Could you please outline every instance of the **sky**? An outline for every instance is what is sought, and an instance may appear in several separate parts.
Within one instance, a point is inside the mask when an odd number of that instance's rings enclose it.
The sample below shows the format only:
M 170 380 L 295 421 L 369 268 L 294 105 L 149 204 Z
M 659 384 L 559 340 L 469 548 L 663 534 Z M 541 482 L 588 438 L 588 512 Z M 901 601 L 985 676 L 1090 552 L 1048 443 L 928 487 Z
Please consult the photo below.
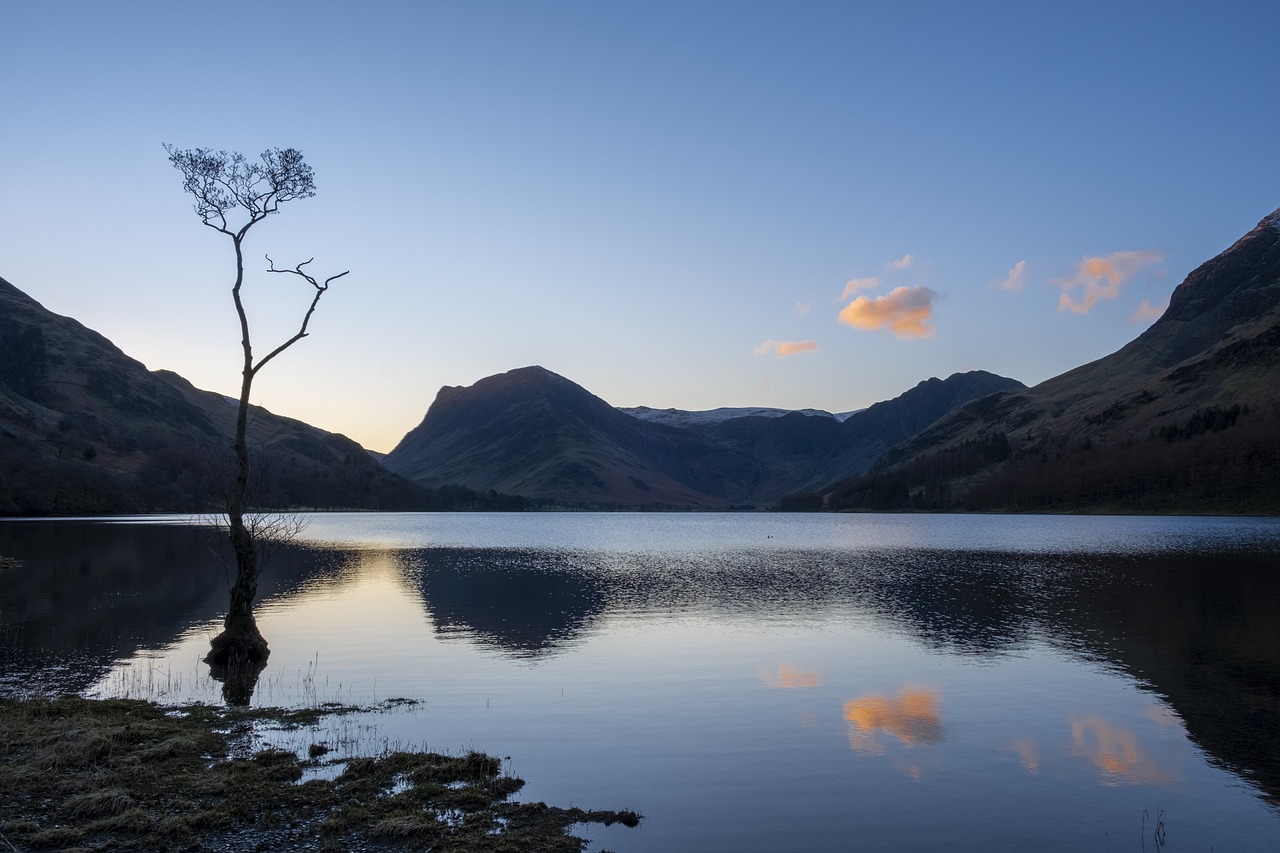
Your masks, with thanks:
M 635 2 L 99 3 L 0 3 L 0 275 L 53 311 L 76 318 L 152 369 L 172 369 L 206 390 L 238 393 L 239 337 L 229 291 L 235 269 L 230 240 L 201 224 L 162 145 L 245 151 L 298 147 L 315 171 L 317 196 L 292 202 L 249 232 L 247 296 L 256 350 L 261 355 L 294 332 L 310 299 L 302 281 L 265 274 L 265 253 L 288 267 L 307 259 L 322 277 L 350 270 L 323 298 L 306 338 L 258 374 L 253 402 L 388 452 L 421 418 L 439 390 L 533 363 L 558 372 L 616 406 L 680 407 L 767 406 L 849 411 L 895 396 L 927 378 L 980 368 L 1033 384 L 1118 349 L 1156 319 L 1176 284 L 1280 206 L 1280 113 L 1273 93 L 1280 76 L 1280 4 L 1266 3 Z

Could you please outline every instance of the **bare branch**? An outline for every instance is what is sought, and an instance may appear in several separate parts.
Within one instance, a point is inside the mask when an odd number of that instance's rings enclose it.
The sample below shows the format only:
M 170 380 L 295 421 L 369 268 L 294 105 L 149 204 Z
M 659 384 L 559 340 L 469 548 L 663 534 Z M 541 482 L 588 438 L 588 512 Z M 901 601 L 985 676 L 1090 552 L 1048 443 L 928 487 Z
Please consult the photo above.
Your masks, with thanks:
M 307 336 L 309 322 L 321 298 L 332 282 L 348 274 L 349 270 L 330 277 L 321 284 L 315 277 L 304 271 L 303 267 L 313 262 L 314 258 L 300 263 L 293 269 L 279 269 L 274 266 L 274 261 L 267 255 L 269 265 L 268 272 L 298 275 L 305 280 L 316 290 L 310 305 L 305 314 L 298 332 L 264 357 L 252 368 L 251 373 L 255 374 L 268 362 L 298 341 Z
M 278 212 L 280 203 L 315 196 L 314 173 L 298 149 L 269 149 L 260 155 L 261 163 L 250 163 L 243 153 L 199 148 L 180 150 L 165 144 L 171 164 L 183 174 L 184 190 L 196 198 L 195 211 L 206 224 L 220 223 L 217 229 L 241 240 L 251 226 L 270 214 Z M 243 227 L 233 231 L 227 220 L 227 214 L 237 208 L 248 217 Z

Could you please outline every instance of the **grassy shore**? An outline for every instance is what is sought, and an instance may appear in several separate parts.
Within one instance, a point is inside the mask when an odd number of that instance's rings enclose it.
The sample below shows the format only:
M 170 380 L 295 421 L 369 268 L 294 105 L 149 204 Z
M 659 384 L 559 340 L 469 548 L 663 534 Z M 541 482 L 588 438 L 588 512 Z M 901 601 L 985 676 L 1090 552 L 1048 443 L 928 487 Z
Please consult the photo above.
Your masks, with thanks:
M 509 801 L 524 782 L 502 773 L 499 759 L 478 753 L 451 756 L 422 752 L 392 752 L 328 762 L 324 743 L 312 743 L 305 756 L 277 748 L 245 751 L 237 734 L 254 725 L 312 726 L 321 716 L 356 710 L 334 706 L 317 710 L 225 709 L 199 705 L 169 708 L 137 700 L 93 700 L 63 696 L 55 699 L 0 700 L 0 852 L 48 849 L 68 851 L 132 850 L 233 851 L 370 851 L 428 849 L 435 851 L 582 851 L 587 842 L 571 834 L 574 825 L 588 823 L 636 825 L 641 817 L 630 811 L 594 811 Z

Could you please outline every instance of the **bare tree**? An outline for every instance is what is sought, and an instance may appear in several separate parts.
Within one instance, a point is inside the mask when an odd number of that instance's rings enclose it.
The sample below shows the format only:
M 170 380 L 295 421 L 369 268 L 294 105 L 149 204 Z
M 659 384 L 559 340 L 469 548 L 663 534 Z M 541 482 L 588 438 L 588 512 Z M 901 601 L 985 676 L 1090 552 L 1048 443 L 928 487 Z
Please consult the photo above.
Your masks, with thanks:
M 315 195 L 313 172 L 297 149 L 272 149 L 261 153 L 260 163 L 250 162 L 242 153 L 201 149 L 180 150 L 166 144 L 171 164 L 182 173 L 184 190 L 195 198 L 194 210 L 204 224 L 231 239 L 234 248 L 236 269 L 231 291 L 240 326 L 243 360 L 233 451 L 237 467 L 235 479 L 226 507 L 229 535 L 236 565 L 223 632 L 213 639 L 206 661 L 216 668 L 260 670 L 270 651 L 257 626 L 253 611 L 261 565 L 255 543 L 257 531 L 251 518 L 246 524 L 246 494 L 251 468 L 246 436 L 252 382 L 265 365 L 308 334 L 308 324 L 320 300 L 332 282 L 348 274 L 348 270 L 320 281 L 305 269 L 314 259 L 279 270 L 268 256 L 268 272 L 297 276 L 309 285 L 313 294 L 296 333 L 260 358 L 254 360 L 249 323 L 241 292 L 245 277 L 244 242 L 251 228 L 279 210 L 281 204 Z

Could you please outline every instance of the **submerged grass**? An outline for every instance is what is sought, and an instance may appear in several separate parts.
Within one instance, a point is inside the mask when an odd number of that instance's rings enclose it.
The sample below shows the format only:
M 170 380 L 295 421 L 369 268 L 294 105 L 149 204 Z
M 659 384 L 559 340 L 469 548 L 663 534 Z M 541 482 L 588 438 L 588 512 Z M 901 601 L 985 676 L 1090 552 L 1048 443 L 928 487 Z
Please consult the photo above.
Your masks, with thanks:
M 246 754 L 236 748 L 236 729 L 248 724 L 301 725 L 352 709 L 341 707 L 288 711 L 270 709 L 228 710 L 198 704 L 175 709 L 133 699 L 87 699 L 71 696 L 52 699 L 0 700 L 0 850 L 154 850 L 229 851 L 310 849 L 336 851 L 426 849 L 437 851 L 582 851 L 587 842 L 569 833 L 574 823 L 637 825 L 641 816 L 630 811 L 588 811 L 508 801 L 524 782 L 502 773 L 500 760 L 477 752 L 459 756 L 400 751 L 340 760 L 341 773 L 303 780 L 306 770 L 322 766 L 323 750 L 312 750 L 306 759 L 287 749 L 267 748 Z

